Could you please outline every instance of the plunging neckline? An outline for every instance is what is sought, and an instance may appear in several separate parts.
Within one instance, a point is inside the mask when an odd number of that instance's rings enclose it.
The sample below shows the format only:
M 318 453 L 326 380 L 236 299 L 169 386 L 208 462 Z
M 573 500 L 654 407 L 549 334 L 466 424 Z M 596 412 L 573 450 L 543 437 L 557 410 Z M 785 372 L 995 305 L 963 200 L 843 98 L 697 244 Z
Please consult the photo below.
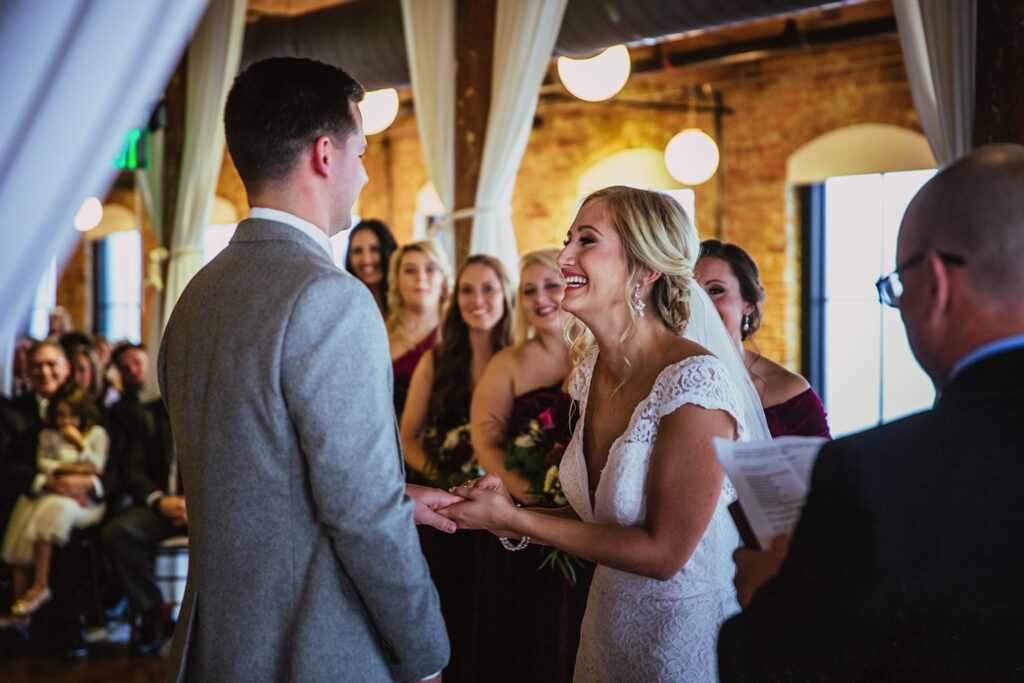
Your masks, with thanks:
M 604 474 L 621 441 L 633 431 L 642 413 L 641 409 L 649 402 L 664 374 L 668 371 L 692 359 L 707 356 L 714 358 L 713 354 L 700 354 L 688 356 L 666 366 L 659 372 L 646 395 L 637 403 L 633 410 L 629 421 L 623 432 L 613 440 L 609 447 L 605 462 L 598 474 L 597 484 L 592 489 L 586 452 L 583 446 L 585 430 L 588 423 L 588 415 L 591 393 L 593 389 L 593 377 L 599 353 L 599 349 L 593 355 L 593 359 L 590 369 L 586 395 L 577 428 L 580 432 L 580 453 L 583 460 L 582 467 L 591 519 L 595 519 L 597 498 L 601 485 L 605 480 Z

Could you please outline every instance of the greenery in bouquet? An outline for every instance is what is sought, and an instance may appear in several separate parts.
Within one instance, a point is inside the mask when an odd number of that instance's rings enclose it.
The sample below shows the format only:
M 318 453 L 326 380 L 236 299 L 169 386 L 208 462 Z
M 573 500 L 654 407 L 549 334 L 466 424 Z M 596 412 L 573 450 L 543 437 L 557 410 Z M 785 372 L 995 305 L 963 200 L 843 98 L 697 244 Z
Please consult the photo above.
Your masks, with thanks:
M 568 504 L 560 484 L 559 463 L 567 445 L 559 439 L 567 439 L 566 427 L 557 427 L 550 406 L 536 417 L 525 422 L 517 433 L 511 435 L 507 441 L 505 466 L 507 470 L 517 470 L 530 483 L 529 492 L 536 497 L 535 505 L 543 507 L 562 507 Z M 576 569 L 583 566 L 583 562 L 576 556 L 556 548 L 551 548 L 537 569 L 548 567 L 560 571 L 567 580 L 576 584 Z
M 435 426 L 428 427 L 424 436 L 424 443 L 433 446 L 426 449 L 428 457 L 427 475 L 434 484 L 445 489 L 460 485 L 483 475 L 472 447 L 469 424 L 464 424 L 445 432 L 442 440 Z

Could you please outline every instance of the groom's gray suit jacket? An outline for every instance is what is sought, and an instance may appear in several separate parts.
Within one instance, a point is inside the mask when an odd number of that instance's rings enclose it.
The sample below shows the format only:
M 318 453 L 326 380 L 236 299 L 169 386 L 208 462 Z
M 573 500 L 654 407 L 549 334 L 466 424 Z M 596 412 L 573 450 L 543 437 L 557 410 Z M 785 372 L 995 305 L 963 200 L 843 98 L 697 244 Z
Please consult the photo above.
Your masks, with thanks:
M 189 514 L 190 562 L 186 593 L 172 648 L 172 674 L 195 681 L 355 681 L 416 680 L 444 668 L 449 652 L 445 626 L 413 523 L 413 503 L 406 497 L 391 394 L 392 378 L 385 328 L 370 292 L 358 280 L 336 267 L 316 241 L 294 228 L 271 220 L 243 220 L 229 246 L 191 281 L 178 302 L 165 332 L 159 358 L 160 383 L 171 418 Z

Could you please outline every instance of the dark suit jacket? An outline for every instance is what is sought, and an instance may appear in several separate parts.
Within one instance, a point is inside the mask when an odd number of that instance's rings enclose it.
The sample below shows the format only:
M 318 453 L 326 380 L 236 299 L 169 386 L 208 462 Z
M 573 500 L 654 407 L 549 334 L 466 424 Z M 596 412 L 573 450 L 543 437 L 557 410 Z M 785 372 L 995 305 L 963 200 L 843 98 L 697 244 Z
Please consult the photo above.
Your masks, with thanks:
M 817 460 L 808 499 L 779 575 L 759 589 L 746 610 L 723 625 L 718 644 L 721 681 L 824 680 L 1024 680 L 1024 348 L 979 360 L 953 379 L 933 409 L 826 445 Z
M 0 397 L 0 525 L 5 529 L 11 511 L 18 496 L 29 493 L 36 470 L 36 458 L 39 434 L 45 425 L 44 420 L 40 418 L 38 404 L 32 393 L 12 399 Z
M 160 398 L 146 402 L 124 399 L 111 407 L 112 466 L 107 469 L 116 473 L 117 494 L 126 494 L 134 504 L 146 505 L 148 496 L 155 491 L 168 491 L 168 479 L 174 454 L 174 447 L 170 419 Z

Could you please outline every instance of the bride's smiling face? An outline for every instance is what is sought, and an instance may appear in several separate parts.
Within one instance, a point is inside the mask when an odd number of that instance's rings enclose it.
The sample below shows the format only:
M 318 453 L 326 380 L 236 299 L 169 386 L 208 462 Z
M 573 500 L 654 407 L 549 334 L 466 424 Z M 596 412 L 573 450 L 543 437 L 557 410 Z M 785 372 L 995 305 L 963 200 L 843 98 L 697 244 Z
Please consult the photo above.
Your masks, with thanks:
M 582 207 L 570 228 L 564 247 L 557 260 L 566 284 L 562 308 L 578 317 L 585 322 L 615 306 L 626 306 L 626 300 L 624 294 L 629 277 L 628 268 L 621 239 L 613 225 L 612 217 L 601 200 L 593 200 Z

